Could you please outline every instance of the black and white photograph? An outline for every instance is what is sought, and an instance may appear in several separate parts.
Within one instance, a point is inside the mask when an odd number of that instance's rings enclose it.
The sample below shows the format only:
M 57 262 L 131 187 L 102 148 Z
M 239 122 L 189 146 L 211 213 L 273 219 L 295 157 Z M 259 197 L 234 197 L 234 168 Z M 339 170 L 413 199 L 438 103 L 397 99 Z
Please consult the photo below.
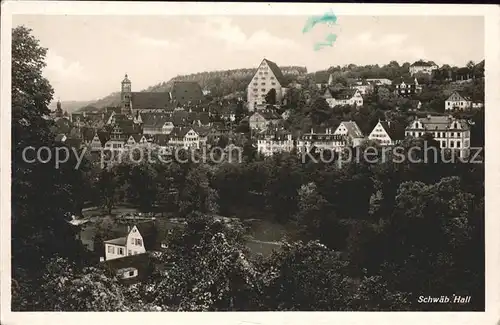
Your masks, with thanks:
M 102 11 L 92 4 L 53 3 L 44 9 L 41 2 L 2 2 L 2 172 L 2 312 L 2 324 L 18 324 L 29 311 L 39 322 L 59 311 L 83 324 L 82 316 L 65 312 L 152 312 L 164 322 L 175 312 L 439 312 L 454 315 L 454 325 L 476 316 L 474 324 L 492 324 L 500 320 L 498 293 L 498 225 L 496 194 L 500 189 L 497 152 L 499 89 L 499 7 L 484 5 L 457 6 L 449 5 L 365 5 L 318 4 L 186 3 L 103 3 Z M 285 318 L 269 321 L 274 313 L 251 313 L 255 324 L 280 324 Z M 315 314 L 283 313 L 289 324 L 295 317 L 315 324 Z M 435 313 L 405 313 L 415 324 L 439 322 L 418 317 Z M 224 323 L 226 313 L 210 316 Z M 195 314 L 203 324 L 205 314 Z

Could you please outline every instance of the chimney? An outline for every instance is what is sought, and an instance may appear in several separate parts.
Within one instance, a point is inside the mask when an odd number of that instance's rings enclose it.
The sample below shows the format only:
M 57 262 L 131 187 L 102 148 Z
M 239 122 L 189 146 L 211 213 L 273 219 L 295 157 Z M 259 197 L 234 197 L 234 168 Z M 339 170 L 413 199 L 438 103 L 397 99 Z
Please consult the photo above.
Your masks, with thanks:
M 314 132 L 313 128 L 311 128 L 311 134 L 315 133 Z
M 430 119 L 431 117 L 431 115 L 427 115 L 427 119 Z

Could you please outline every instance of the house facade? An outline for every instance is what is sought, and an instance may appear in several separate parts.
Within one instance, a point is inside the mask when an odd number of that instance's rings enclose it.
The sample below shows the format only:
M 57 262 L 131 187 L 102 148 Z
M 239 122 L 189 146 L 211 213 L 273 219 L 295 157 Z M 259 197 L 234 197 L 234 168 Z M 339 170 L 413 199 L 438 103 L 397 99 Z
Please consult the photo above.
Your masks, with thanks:
M 416 78 L 407 78 L 403 79 L 403 77 L 400 82 L 395 85 L 395 90 L 397 94 L 404 97 L 406 96 L 410 96 L 421 92 L 422 91 L 422 87 L 418 82 Z
M 359 107 L 363 105 L 363 98 L 360 91 L 356 89 L 349 89 L 335 90 L 328 88 L 325 92 L 323 97 L 325 98 L 330 107 L 334 107 L 340 105 L 350 105 L 354 106 L 355 105 Z
M 463 95 L 459 92 L 458 91 L 454 91 L 448 98 L 445 102 L 445 110 L 449 111 L 454 110 L 469 110 L 472 106 L 472 101 L 470 98 Z
M 340 123 L 340 124 L 334 132 L 335 135 L 340 135 L 346 137 L 348 140 L 348 144 L 354 147 L 356 147 L 360 145 L 363 141 L 364 140 L 364 136 L 361 130 L 355 121 L 344 121 Z
M 143 236 L 149 235 L 150 237 L 152 231 L 151 227 L 155 226 L 149 222 L 135 225 L 131 228 L 126 236 L 104 241 L 105 247 L 105 260 L 115 259 L 133 255 L 141 254 L 146 252 L 146 242 Z
M 320 151 L 327 150 L 339 152 L 347 146 L 346 136 L 337 134 L 334 134 L 332 128 L 327 128 L 323 130 L 317 130 L 311 129 L 311 131 L 302 135 L 299 139 L 297 145 L 298 151 L 303 152 L 308 152 L 314 147 Z
M 249 123 L 250 129 L 263 130 L 267 129 L 271 125 L 278 125 L 281 120 L 281 116 L 271 110 L 265 110 L 263 111 L 257 111 L 252 114 L 249 118 Z
M 420 137 L 427 133 L 433 136 L 435 140 L 439 143 L 441 149 L 448 149 L 457 152 L 460 157 L 468 157 L 470 150 L 470 138 L 471 140 L 470 128 L 468 124 L 465 120 L 457 119 L 450 116 L 432 116 L 430 115 L 425 118 L 415 119 L 405 130 L 405 136 Z
M 393 125 L 391 125 L 391 122 L 385 121 L 379 121 L 373 129 L 369 135 L 367 139 L 378 142 L 382 146 L 389 146 L 396 145 L 401 139 L 397 137 L 394 131 Z
M 417 73 L 421 73 L 432 74 L 432 71 L 438 69 L 437 65 L 431 62 L 427 62 L 422 60 L 419 60 L 410 65 L 409 70 L 410 74 L 413 75 Z
M 267 132 L 263 132 L 257 135 L 257 151 L 261 154 L 265 156 L 270 156 L 275 153 L 286 152 L 291 152 L 294 147 L 294 141 L 291 133 L 275 130 Z
M 188 150 L 189 149 L 200 149 L 200 141 L 198 133 L 194 129 L 190 127 L 175 127 L 169 136 L 169 146 L 172 148 L 180 148 Z
M 271 89 L 275 89 L 276 93 L 276 102 L 281 103 L 285 92 L 284 85 L 285 80 L 281 70 L 276 63 L 266 59 L 263 59 L 258 68 L 254 76 L 247 87 L 247 103 L 249 111 L 253 111 L 256 110 L 256 105 L 266 104 L 265 97 Z

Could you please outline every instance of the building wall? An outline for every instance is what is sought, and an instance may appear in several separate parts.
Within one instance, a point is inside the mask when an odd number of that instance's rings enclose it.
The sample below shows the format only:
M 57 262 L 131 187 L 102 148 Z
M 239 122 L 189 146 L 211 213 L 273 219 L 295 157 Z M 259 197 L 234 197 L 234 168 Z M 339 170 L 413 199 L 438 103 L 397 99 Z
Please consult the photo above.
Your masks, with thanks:
M 257 71 L 253 78 L 247 87 L 247 99 L 248 107 L 249 111 L 255 111 L 255 104 L 261 104 L 265 103 L 265 97 L 269 91 L 273 88 L 276 90 L 276 102 L 280 103 L 283 97 L 283 92 L 282 85 L 277 81 L 276 77 L 265 61 L 263 60 L 259 66 Z
M 290 152 L 294 149 L 294 144 L 293 140 L 287 140 L 281 141 L 273 140 L 269 140 L 261 139 L 263 140 L 258 140 L 257 147 L 258 152 L 263 155 L 267 156 L 271 156 L 275 153 L 282 152 Z
M 378 141 L 379 141 L 382 146 L 393 145 L 393 141 L 392 140 L 383 127 L 380 122 L 379 122 L 372 131 L 368 137 L 369 140 Z
M 134 226 L 129 233 L 127 239 L 126 248 L 126 252 L 127 256 L 130 255 L 134 255 L 144 253 L 146 252 L 142 235 L 141 235 L 136 226 Z
M 105 259 L 108 260 L 124 257 L 126 256 L 126 247 L 107 243 L 105 243 Z
M 249 125 L 251 129 L 264 129 L 267 127 L 268 123 L 266 119 L 261 115 L 257 113 L 256 113 L 249 117 Z
M 459 151 L 461 157 L 465 157 L 468 155 L 470 148 L 470 130 L 466 129 L 443 130 L 435 131 L 426 131 L 423 126 L 419 127 L 418 121 L 414 121 L 405 131 L 405 136 L 420 137 L 427 133 L 431 134 L 434 138 L 439 144 L 441 149 L 446 149 L 455 150 Z

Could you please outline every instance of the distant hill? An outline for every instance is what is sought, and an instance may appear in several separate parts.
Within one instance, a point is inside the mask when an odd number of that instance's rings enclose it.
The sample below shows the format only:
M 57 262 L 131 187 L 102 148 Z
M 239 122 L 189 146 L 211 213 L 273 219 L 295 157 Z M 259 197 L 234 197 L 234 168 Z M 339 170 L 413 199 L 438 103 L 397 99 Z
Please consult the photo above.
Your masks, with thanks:
M 92 101 L 62 101 L 61 103 L 62 109 L 70 113 L 77 111 L 83 107 L 89 105 L 94 102 Z M 53 100 L 49 106 L 49 109 L 53 111 L 56 109 L 57 101 L 58 100 Z
M 206 72 L 202 72 L 193 74 L 176 76 L 168 81 L 157 84 L 141 90 L 147 92 L 162 92 L 169 91 L 175 81 L 194 81 L 199 83 L 202 89 L 208 90 L 214 95 L 224 96 L 238 92 L 244 92 L 257 70 L 257 68 L 251 69 L 240 69 Z M 120 103 L 120 92 L 115 92 L 101 99 L 94 101 L 85 102 L 79 108 L 80 111 L 98 110 L 111 106 L 118 106 Z M 280 67 L 288 82 L 292 80 L 294 76 L 307 74 L 307 67 L 289 66 Z M 132 80 L 132 88 L 133 86 L 133 78 Z M 62 103 L 64 108 L 64 103 Z

